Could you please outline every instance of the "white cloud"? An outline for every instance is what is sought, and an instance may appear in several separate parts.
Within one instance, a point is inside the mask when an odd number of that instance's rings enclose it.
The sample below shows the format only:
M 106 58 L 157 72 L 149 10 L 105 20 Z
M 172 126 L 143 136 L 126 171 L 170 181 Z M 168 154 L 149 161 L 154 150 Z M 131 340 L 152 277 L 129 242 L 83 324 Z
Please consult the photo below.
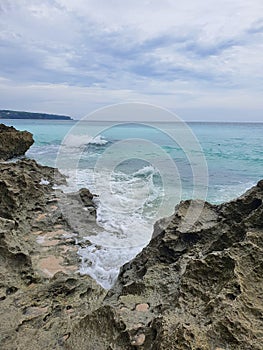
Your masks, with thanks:
M 84 87 L 72 86 L 65 84 L 19 84 L 0 78 L 0 100 L 1 106 L 5 100 L 5 109 L 13 109 L 40 112 L 55 113 L 69 115 L 75 118 L 80 118 L 101 107 L 122 102 L 129 102 L 133 101 L 154 104 L 171 110 L 179 115 L 182 119 L 189 120 L 214 120 L 212 119 L 228 121 L 231 116 L 233 120 L 246 119 L 256 121 L 262 121 L 262 115 L 263 103 L 260 93 L 252 94 L 248 91 L 240 90 L 234 90 L 227 94 L 223 91 L 209 91 L 209 89 L 200 91 L 197 86 L 189 86 L 184 83 L 177 84 L 169 83 L 168 89 L 171 93 L 166 94 L 161 94 L 154 81 L 149 85 L 149 90 L 137 92 L 126 89 L 108 89 L 105 95 L 105 89 L 100 87 Z M 167 90 L 167 83 L 163 85 Z M 249 110 L 246 106 L 250 106 Z
M 132 1 L 114 0 L 13 0 L 0 4 L 0 63 L 2 77 L 11 81 L 1 80 L 1 91 L 0 102 L 3 107 L 15 105 L 30 109 L 81 115 L 88 104 L 95 108 L 108 103 L 115 103 L 133 99 L 160 104 L 167 108 L 192 109 L 204 110 L 224 106 L 231 111 L 241 108 L 252 111 L 259 118 L 258 108 L 262 108 L 261 99 L 263 37 L 263 2 L 259 0 L 246 1 L 242 0 L 185 0 L 181 2 L 170 0 L 136 0 Z

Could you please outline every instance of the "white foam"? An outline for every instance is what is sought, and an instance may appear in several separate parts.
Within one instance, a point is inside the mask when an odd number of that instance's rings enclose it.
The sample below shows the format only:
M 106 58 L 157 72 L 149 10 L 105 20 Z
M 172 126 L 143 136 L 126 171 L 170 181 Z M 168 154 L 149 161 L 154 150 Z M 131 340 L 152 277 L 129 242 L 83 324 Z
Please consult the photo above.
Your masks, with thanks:
M 78 135 L 70 134 L 63 140 L 62 145 L 63 146 L 70 150 L 73 150 L 77 148 L 83 148 L 89 144 L 100 145 L 104 145 L 108 143 L 108 141 L 100 135 L 94 137 L 87 135 Z
M 119 172 L 112 174 L 110 185 L 106 174 L 100 173 L 100 186 L 96 188 L 94 178 L 92 182 L 92 171 L 83 171 L 79 170 L 76 178 L 79 185 L 87 185 L 91 190 L 96 192 L 100 196 L 96 199 L 97 207 L 97 222 L 105 230 L 96 236 L 87 236 L 86 239 L 90 241 L 91 245 L 80 249 L 79 252 L 82 262 L 80 272 L 91 276 L 107 290 L 115 283 L 121 266 L 132 259 L 147 245 L 151 238 L 154 222 L 160 217 L 156 217 L 156 201 L 160 200 L 163 195 L 161 187 L 153 183 L 153 176 L 157 171 L 150 165 L 139 170 L 132 174 L 126 174 Z M 253 184 L 249 183 L 240 183 L 216 188 L 214 201 L 211 193 L 209 200 L 215 202 L 221 202 L 229 200 L 241 194 Z M 165 216 L 169 213 L 164 213 L 160 216 Z
M 150 165 L 146 166 L 145 166 L 137 171 L 133 174 L 134 177 L 141 176 L 150 176 L 156 173 L 156 171 L 154 167 Z
M 213 203 L 217 203 L 216 204 L 230 201 L 238 197 L 244 193 L 253 186 L 256 184 L 254 183 L 250 181 L 250 182 L 243 183 L 239 183 L 228 185 L 224 185 L 216 186 L 213 192 L 209 197 L 208 200 Z
M 100 195 L 101 203 L 100 210 L 107 209 L 111 215 L 113 210 L 114 214 L 118 213 L 132 215 L 135 214 L 142 214 L 150 203 L 157 199 L 161 192 L 161 188 L 153 184 L 153 176 L 155 172 L 153 168 L 147 167 L 147 171 L 136 172 L 130 175 L 118 172 L 113 172 L 110 180 L 106 175 L 105 179 L 102 174 L 98 174 L 98 179 L 95 184 L 96 188 L 95 190 Z M 96 173 L 95 175 L 95 182 L 96 180 Z M 147 176 L 141 176 L 145 174 Z
M 51 183 L 49 181 L 42 178 L 41 177 L 41 181 L 38 183 L 41 185 L 48 185 Z
M 91 139 L 89 142 L 91 144 L 100 145 L 104 145 L 108 143 L 108 141 L 100 135 L 96 136 L 96 137 Z
M 142 250 L 143 246 L 139 246 L 128 249 L 109 247 L 104 247 L 93 244 L 84 248 L 80 248 L 78 252 L 81 258 L 80 274 L 87 274 L 94 278 L 103 288 L 108 289 L 112 287 L 116 280 L 118 276 L 119 272 L 119 268 L 131 260 Z
M 80 170 L 68 173 L 70 186 L 67 191 L 78 188 L 85 187 L 100 196 L 96 198 L 97 210 L 97 223 L 105 230 L 97 235 L 90 235 L 87 233 L 86 239 L 92 244 L 79 250 L 79 254 L 82 260 L 80 271 L 83 274 L 88 274 L 94 278 L 105 288 L 110 288 L 116 280 L 121 266 L 135 257 L 150 240 L 152 234 L 153 224 L 156 220 L 156 201 L 161 200 L 163 195 L 161 185 L 157 186 L 153 181 L 153 177 L 157 171 L 150 165 L 139 170 L 132 174 L 127 174 L 120 172 L 113 172 L 109 182 L 107 171 L 101 171 L 99 175 L 99 185 L 91 169 Z

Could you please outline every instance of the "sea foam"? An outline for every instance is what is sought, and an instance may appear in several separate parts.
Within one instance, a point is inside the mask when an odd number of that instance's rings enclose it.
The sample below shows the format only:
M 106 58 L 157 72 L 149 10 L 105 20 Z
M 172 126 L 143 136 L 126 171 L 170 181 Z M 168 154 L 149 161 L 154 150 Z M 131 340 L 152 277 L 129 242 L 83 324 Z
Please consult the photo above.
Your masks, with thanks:
M 94 137 L 87 135 L 78 135 L 70 134 L 63 140 L 62 145 L 62 146 L 66 147 L 70 150 L 71 148 L 74 152 L 74 149 L 79 148 L 85 148 L 88 144 L 99 145 L 104 145 L 108 143 L 108 141 L 100 135 Z
M 156 220 L 156 208 L 163 197 L 162 187 L 160 183 L 154 183 L 153 177 L 158 175 L 158 171 L 151 166 L 146 166 L 130 174 L 126 174 L 118 171 L 111 174 L 111 181 L 109 181 L 107 172 L 99 174 L 99 187 L 94 178 L 94 173 L 92 169 L 80 169 L 76 172 L 68 173 L 69 177 L 68 181 L 70 185 L 65 189 L 69 192 L 74 189 L 77 183 L 78 188 L 87 187 L 99 196 L 95 198 L 97 209 L 97 224 L 104 230 L 96 235 L 89 235 L 88 232 L 78 252 L 81 258 L 81 263 L 80 272 L 91 276 L 106 289 L 110 288 L 116 280 L 120 267 L 133 258 L 149 243 L 152 233 L 153 224 Z M 87 244 L 85 247 L 85 240 Z

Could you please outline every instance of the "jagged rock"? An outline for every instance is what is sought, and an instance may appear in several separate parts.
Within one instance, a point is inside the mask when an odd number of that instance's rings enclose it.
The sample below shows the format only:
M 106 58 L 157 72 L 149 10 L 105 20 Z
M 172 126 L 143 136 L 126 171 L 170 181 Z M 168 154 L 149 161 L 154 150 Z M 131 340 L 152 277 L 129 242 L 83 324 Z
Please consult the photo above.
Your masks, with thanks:
M 7 350 L 47 350 L 51 349 L 80 350 L 190 350 L 261 350 L 263 334 L 263 239 L 263 180 L 236 200 L 218 206 L 199 201 L 184 201 L 177 206 L 173 215 L 156 223 L 151 243 L 132 261 L 124 266 L 114 287 L 107 292 L 88 276 L 80 276 L 77 272 L 79 264 L 75 238 L 81 239 L 82 235 L 96 233 L 96 207 L 91 193 L 84 189 L 70 195 L 52 187 L 56 184 L 65 183 L 65 179 L 57 170 L 39 165 L 30 159 L 13 163 L 0 163 L 0 348 Z M 202 209 L 196 222 L 185 221 L 190 208 L 196 210 Z
M 21 349 L 35 350 L 62 349 L 70 338 L 74 322 L 100 306 L 106 291 L 88 276 L 81 276 L 77 273 L 79 261 L 75 239 L 79 236 L 69 225 L 67 219 L 63 217 L 60 201 L 70 203 L 71 195 L 64 194 L 61 190 L 52 188 L 56 184 L 65 184 L 65 178 L 55 169 L 38 165 L 34 160 L 23 160 L 13 163 L 0 163 L 0 348 L 6 350 Z M 96 208 L 88 191 L 82 191 L 92 213 L 86 212 L 90 217 Z M 75 198 L 80 198 L 81 194 L 75 193 Z
M 25 153 L 30 147 L 34 142 L 33 137 L 31 133 L 27 131 L 18 131 L 13 127 L 9 127 L 3 124 L 0 124 L 0 160 L 6 160 L 15 157 L 20 156 L 25 154 Z
M 58 272 L 53 278 L 43 283 L 33 283 L 24 288 L 19 288 L 6 296 L 5 300 L 0 301 L 1 308 L 0 311 L 0 339 L 1 349 L 10 350 L 16 349 L 20 350 L 24 349 L 35 350 L 64 349 L 71 336 L 71 331 L 74 321 L 82 317 L 86 314 L 99 307 L 105 293 L 89 276 L 69 275 Z
M 177 206 L 174 214 L 169 218 L 160 220 L 156 225 L 152 241 L 136 258 L 122 268 L 117 283 L 108 293 L 101 307 L 85 317 L 76 325 L 68 342 L 67 350 L 76 347 L 80 350 L 99 349 L 137 349 L 212 350 L 217 349 L 240 350 L 262 350 L 263 328 L 263 214 L 263 186 L 261 181 L 244 195 L 233 201 L 218 206 L 203 202 L 203 209 L 196 223 L 192 227 L 184 224 L 184 218 L 192 201 L 186 201 Z

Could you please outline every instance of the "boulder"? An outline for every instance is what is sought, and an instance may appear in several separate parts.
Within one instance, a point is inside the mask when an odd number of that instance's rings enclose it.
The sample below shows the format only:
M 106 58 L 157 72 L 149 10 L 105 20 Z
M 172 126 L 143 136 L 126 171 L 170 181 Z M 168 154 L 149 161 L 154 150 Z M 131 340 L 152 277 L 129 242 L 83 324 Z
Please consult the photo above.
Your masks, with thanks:
M 27 131 L 18 131 L 13 127 L 9 127 L 3 124 L 0 124 L 0 160 L 7 160 L 15 157 L 24 155 L 25 153 L 30 147 L 34 142 L 33 137 L 31 133 Z

